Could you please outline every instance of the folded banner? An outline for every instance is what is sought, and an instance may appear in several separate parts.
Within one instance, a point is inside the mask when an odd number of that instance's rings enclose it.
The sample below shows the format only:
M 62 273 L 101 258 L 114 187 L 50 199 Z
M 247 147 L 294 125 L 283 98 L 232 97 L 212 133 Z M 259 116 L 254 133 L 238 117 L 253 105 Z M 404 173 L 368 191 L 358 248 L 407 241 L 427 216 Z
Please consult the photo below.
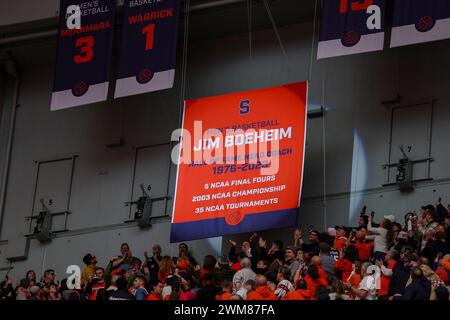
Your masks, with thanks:
M 124 0 L 124 18 L 122 42 L 118 76 L 115 93 L 116 98 L 171 88 L 174 82 L 178 26 L 180 6 L 180 0 L 160 0 L 156 1 Z
M 385 0 L 324 0 L 320 35 L 318 49 L 318 59 L 367 52 L 382 50 L 384 46 L 385 18 Z
M 395 47 L 450 38 L 450 0 L 395 0 L 394 19 L 390 46 Z
M 116 0 L 97 0 L 93 1 L 79 0 L 60 0 L 60 9 L 57 59 L 51 105 L 51 111 L 107 100 L 108 92 L 110 63 L 113 35 Z
M 171 230 L 171 242 L 175 242 L 270 229 L 296 226 L 302 182 L 306 124 L 307 82 L 297 83 L 244 92 L 187 101 L 185 105 L 182 136 Z

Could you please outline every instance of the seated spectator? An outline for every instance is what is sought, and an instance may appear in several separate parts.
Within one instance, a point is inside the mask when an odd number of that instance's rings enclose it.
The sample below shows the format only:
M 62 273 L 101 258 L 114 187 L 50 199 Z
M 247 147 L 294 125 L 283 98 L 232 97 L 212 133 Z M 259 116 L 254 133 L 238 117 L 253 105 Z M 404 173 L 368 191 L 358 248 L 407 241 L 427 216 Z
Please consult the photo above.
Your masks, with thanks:
M 411 276 L 412 280 L 410 284 L 406 286 L 405 291 L 404 289 L 404 294 L 400 296 L 394 297 L 394 300 L 429 300 L 431 293 L 431 285 L 429 281 L 425 278 L 421 269 L 416 267 L 411 270 Z
M 240 263 L 241 269 L 233 275 L 233 284 L 237 283 L 235 282 L 244 283 L 250 279 L 254 280 L 256 276 L 255 272 L 251 269 L 251 263 L 250 259 L 245 257 L 240 260 Z
M 22 288 L 27 289 L 30 287 L 30 282 L 34 282 L 32 283 L 35 284 L 37 280 L 36 279 L 36 274 L 34 270 L 29 270 L 26 274 L 25 279 L 24 277 L 21 281 L 20 279 L 20 284 Z
M 97 300 L 97 295 L 99 290 L 104 289 L 106 290 L 106 282 L 104 277 L 104 273 L 105 273 L 104 269 L 98 266 L 95 270 L 95 275 L 91 276 L 89 280 L 86 290 L 89 294 L 90 291 L 90 300 Z
M 296 288 L 293 292 L 288 292 L 283 298 L 283 300 L 312 300 L 312 296 L 311 292 L 307 288 L 307 284 L 305 280 L 303 279 L 299 279 L 296 284 Z
M 137 300 L 145 300 L 148 294 L 148 292 L 145 287 L 146 285 L 146 281 L 145 277 L 139 275 L 134 277 L 132 292 Z
M 321 277 L 326 278 L 327 276 L 326 272 L 324 271 L 322 266 L 323 266 L 322 258 L 319 256 L 313 256 L 311 259 L 311 264 L 315 265 L 318 269 L 319 273 Z
M 83 271 L 81 277 L 81 284 L 84 288 L 87 285 L 91 277 L 94 276 L 97 262 L 97 258 L 89 253 L 83 257 L 83 261 L 86 266 Z
M 388 294 L 391 297 L 395 295 L 402 295 L 408 281 L 410 277 L 411 267 L 411 262 L 414 258 L 412 253 L 409 249 L 405 247 L 400 253 L 400 259 L 394 266 L 392 270 L 392 274 L 391 279 L 389 283 L 389 287 Z
M 258 260 L 256 267 L 256 273 L 265 275 L 268 271 L 268 266 L 269 268 L 268 262 L 265 260 Z
M 267 241 L 260 237 L 259 242 L 259 251 L 258 256 L 260 260 L 268 261 L 267 262 L 267 264 L 269 264 L 273 262 L 275 259 L 284 260 L 283 242 L 282 242 L 278 240 L 273 241 L 273 242 L 268 252 L 267 249 Z
M 436 208 L 432 205 L 428 205 L 423 207 L 422 208 L 423 212 L 422 217 L 417 222 L 417 229 L 416 231 L 418 234 L 422 239 L 420 243 L 419 252 L 421 252 L 424 248 L 427 242 L 426 235 L 428 232 L 434 229 L 439 225 L 438 221 L 435 220 L 437 219 Z
M 427 263 L 422 263 L 418 266 L 422 271 L 424 278 L 428 280 L 430 283 L 431 287 L 431 291 L 430 295 L 429 300 L 436 300 L 435 291 L 436 288 L 441 286 L 445 286 L 445 284 L 439 277 L 431 268 Z M 408 281 L 407 285 L 411 283 L 412 279 L 412 278 Z
M 232 292 L 232 288 L 233 286 L 231 281 L 225 280 L 221 283 L 222 292 L 221 292 L 214 298 L 217 300 L 231 300 L 232 296 L 233 296 Z
M 55 276 L 55 271 L 52 269 L 46 269 L 43 276 L 41 279 L 40 285 L 43 287 L 48 287 L 52 284 L 54 283 L 56 275 Z
M 215 266 L 217 261 L 215 257 L 211 255 L 206 255 L 204 258 L 203 264 L 202 268 L 199 273 L 200 281 L 201 284 L 203 284 L 203 279 L 205 275 L 205 274 L 209 273 L 213 270 Z
M 295 274 L 295 273 L 299 267 L 300 263 L 297 259 L 297 249 L 294 247 L 290 247 L 290 246 L 286 248 L 285 253 L 285 261 L 284 266 L 289 270 L 291 275 L 289 281 L 293 281 Z
M 389 289 L 391 278 L 393 274 L 393 270 L 400 257 L 399 251 L 392 249 L 385 255 L 385 261 L 376 260 L 376 264 L 380 269 L 381 274 L 380 277 L 380 288 L 378 292 L 378 298 L 383 299 L 388 298 Z M 384 263 L 384 262 L 386 262 L 386 267 Z
M 305 243 L 302 239 L 302 234 L 301 230 L 298 229 L 299 235 L 298 244 L 301 248 L 301 249 L 304 253 L 305 254 L 311 254 L 311 256 L 318 255 L 319 255 L 320 251 L 319 242 L 319 232 L 316 230 L 310 230 L 308 234 L 310 235 L 308 237 L 309 243 Z
M 135 296 L 132 294 L 128 292 L 128 283 L 126 279 L 122 277 L 121 277 L 117 279 L 116 284 L 117 290 L 111 293 L 108 299 L 111 300 L 135 300 Z
M 377 295 L 376 280 L 374 275 L 374 271 L 370 262 L 364 262 L 361 267 L 361 273 L 363 276 L 363 278 L 357 289 L 353 288 L 350 288 L 351 291 L 356 300 L 377 300 Z
M 182 283 L 180 287 L 180 291 L 179 300 L 182 301 L 189 301 L 194 300 L 198 297 L 197 296 L 195 292 L 191 290 L 191 281 L 183 281 L 182 279 Z
M 283 298 L 287 293 L 294 291 L 294 287 L 290 281 L 291 274 L 289 269 L 285 267 L 280 267 L 277 273 L 277 277 L 276 279 L 278 283 L 275 290 L 275 294 L 279 300 Z
M 145 299 L 146 300 L 158 301 L 162 300 L 162 291 L 164 287 L 164 284 L 158 281 L 158 283 L 154 285 L 150 286 L 153 288 Z
M 357 231 L 356 231 L 355 235 L 351 234 L 347 243 L 347 247 L 348 246 L 352 245 L 356 247 L 358 251 L 358 256 L 360 261 L 363 262 L 369 261 L 374 247 L 374 242 L 372 241 L 367 242 L 366 239 L 366 231 L 364 230 L 359 230 Z M 351 241 L 356 240 L 353 242 Z
M 267 285 L 267 278 L 263 275 L 257 275 L 255 279 L 256 283 L 256 289 L 253 291 L 247 294 L 247 300 L 277 300 L 277 298 L 273 290 L 270 289 Z
M 335 227 L 336 233 L 335 239 L 334 243 L 333 248 L 337 250 L 337 251 L 341 251 L 343 245 L 347 243 L 347 237 L 346 230 L 344 226 L 337 226 Z
M 443 258 L 437 260 L 436 263 L 437 264 L 436 273 L 444 283 L 448 284 L 449 283 L 450 275 L 450 254 L 446 254 Z
M 430 230 L 426 235 L 427 241 L 425 246 L 421 253 L 421 256 L 425 257 L 431 262 L 435 260 L 438 255 L 442 256 L 450 253 L 450 246 L 447 240 L 447 236 L 445 232 L 435 232 L 434 230 Z
M 449 292 L 448 288 L 444 287 L 445 286 L 441 286 L 435 289 L 436 300 L 441 301 L 449 301 Z
M 159 265 L 162 259 L 161 251 L 162 253 L 161 247 L 158 243 L 152 247 L 152 256 L 148 258 L 148 254 L 146 250 L 144 253 L 145 261 L 142 266 L 143 270 L 141 271 L 146 275 L 148 275 L 152 284 L 156 284 L 158 283 L 158 279 Z
M 318 301 L 329 301 L 330 299 L 329 292 L 326 287 L 319 285 L 321 286 L 317 286 L 316 289 L 315 294 L 317 302 Z
M 55 284 L 51 284 L 49 287 L 49 292 L 47 300 L 54 300 L 52 301 L 58 300 L 62 300 L 61 296 L 58 291 L 58 286 Z
M 331 291 L 329 294 L 330 300 L 351 300 L 351 298 L 346 294 L 345 293 L 345 288 L 341 280 L 336 279 L 335 278 L 330 287 Z
M 190 253 L 188 245 L 186 243 L 183 243 L 179 244 L 179 251 L 178 258 L 180 258 L 184 257 L 188 259 L 190 264 L 191 265 L 195 268 L 200 269 L 200 267 L 194 257 Z
M 247 258 L 250 260 L 252 269 L 256 269 L 256 265 L 258 260 L 258 255 L 259 251 L 254 240 L 258 237 L 255 232 L 249 239 L 248 241 L 243 241 L 241 245 L 241 251 L 236 253 L 237 247 L 236 242 L 229 240 L 230 244 L 232 245 L 229 251 L 228 258 L 233 264 L 232 269 L 238 272 L 240 259 Z
M 321 285 L 322 286 L 327 287 L 328 283 L 325 275 L 321 274 L 319 270 L 316 265 L 312 264 L 310 265 L 309 265 L 307 274 L 305 278 L 304 278 L 307 284 L 308 291 L 309 289 L 311 293 L 315 298 L 316 288 L 316 287 Z
M 358 251 L 356 247 L 352 245 L 348 247 L 347 247 L 341 258 L 339 258 L 335 265 L 335 271 L 338 278 L 339 279 L 340 279 L 344 282 L 348 281 L 348 279 L 350 276 L 354 268 L 353 265 L 358 259 L 359 261 Z
M 332 257 L 330 253 L 331 252 L 331 248 L 328 243 L 321 242 L 320 245 L 320 256 L 322 260 L 322 267 L 326 274 L 334 276 L 335 272 L 335 268 L 336 260 Z
M 350 284 L 352 288 L 358 288 L 362 280 L 363 275 L 362 275 L 361 271 L 362 263 L 358 261 L 356 261 L 353 265 L 353 269 L 350 275 L 346 281 Z
M 211 272 L 211 274 L 216 284 L 220 284 L 225 280 L 232 281 L 233 277 L 236 272 L 230 268 L 230 262 L 226 255 L 224 255 L 219 258 L 215 267 Z
M 113 263 L 113 268 L 121 268 L 119 269 L 124 270 L 128 271 L 131 267 L 131 263 L 133 258 L 132 253 L 128 244 L 126 243 L 122 243 L 121 246 L 121 255 L 113 258 L 114 262 Z
M 166 283 L 166 280 L 169 275 L 171 275 L 174 268 L 174 264 L 173 259 L 169 256 L 164 256 L 161 260 L 160 265 L 159 263 L 158 281 L 162 283 Z
M 217 287 L 214 282 L 212 275 L 209 273 L 204 276 L 204 284 L 202 288 L 198 291 L 197 296 L 198 300 L 203 300 L 208 301 L 215 300 L 216 295 L 220 292 L 221 292 L 221 288 Z

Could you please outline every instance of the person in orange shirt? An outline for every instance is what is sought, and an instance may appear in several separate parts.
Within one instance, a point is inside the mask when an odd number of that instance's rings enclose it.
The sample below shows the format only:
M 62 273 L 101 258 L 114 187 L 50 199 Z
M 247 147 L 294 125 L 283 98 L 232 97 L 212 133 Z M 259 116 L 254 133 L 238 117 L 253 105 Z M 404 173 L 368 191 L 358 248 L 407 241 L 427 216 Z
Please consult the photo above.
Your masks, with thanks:
M 164 284 L 159 281 L 158 282 L 157 284 L 153 286 L 153 291 L 150 292 L 145 299 L 146 300 L 155 301 L 162 300 L 162 293 L 164 286 Z
M 450 254 L 446 254 L 443 258 L 439 259 L 439 257 L 437 257 L 435 262 L 438 266 L 435 272 L 439 276 L 442 281 L 446 283 L 449 282 L 450 270 Z
M 320 273 L 320 272 L 317 266 L 313 264 L 309 265 L 307 274 L 304 280 L 306 281 L 307 287 L 307 288 L 310 292 L 312 296 L 315 296 L 316 288 L 317 286 L 321 286 L 328 287 L 328 283 L 325 275 Z
M 267 279 L 265 276 L 261 275 L 257 275 L 255 279 L 256 281 L 257 286 L 256 290 L 249 293 L 247 297 L 247 300 L 277 300 L 277 298 L 273 290 L 270 289 L 267 285 Z
M 342 277 L 337 277 L 340 278 L 345 283 L 350 276 L 353 270 L 353 264 L 358 260 L 359 260 L 357 248 L 352 245 L 347 247 L 345 252 L 342 257 L 342 253 L 340 258 L 339 258 L 335 265 L 335 269 L 336 273 L 340 273 Z
M 365 230 L 361 229 L 363 230 L 358 230 L 355 235 L 351 234 L 348 240 L 347 245 L 348 246 L 352 245 L 356 247 L 358 251 L 358 255 L 361 262 L 370 261 L 371 256 L 374 245 L 374 241 L 366 242 L 366 234 Z M 354 239 L 356 239 L 355 240 L 354 244 L 350 242 Z
M 310 291 L 311 290 L 308 290 L 306 281 L 303 279 L 299 279 L 296 284 L 296 290 L 288 293 L 284 296 L 282 300 L 312 300 L 312 295 Z
M 322 265 L 322 258 L 319 256 L 313 256 L 311 259 L 311 264 L 313 264 L 317 266 L 320 276 L 325 279 L 327 278 L 326 272 L 323 270 Z
M 207 274 L 211 273 L 215 266 L 217 261 L 215 257 L 211 255 L 207 255 L 204 257 L 203 266 L 199 271 L 200 283 L 203 287 L 204 283 L 205 285 L 204 276 Z
M 334 242 L 333 248 L 337 250 L 337 251 L 341 251 L 342 247 L 347 243 L 346 232 L 345 227 L 343 226 L 337 226 L 335 227 L 336 233 L 336 238 Z
M 228 280 L 225 280 L 221 282 L 222 292 L 217 295 L 216 294 L 215 300 L 231 300 L 232 296 L 233 296 L 232 291 L 232 286 L 233 288 L 232 282 Z
M 382 260 L 376 260 L 376 264 L 380 269 L 381 273 L 380 280 L 380 288 L 378 291 L 378 299 L 384 299 L 388 297 L 388 294 L 390 282 L 393 273 L 393 269 L 400 258 L 400 253 L 396 250 L 392 249 L 385 255 L 385 260 L 387 267 L 384 264 Z
M 358 288 L 361 281 L 362 281 L 361 270 L 361 262 L 358 261 L 353 264 L 353 270 L 347 279 L 344 279 L 344 281 L 349 283 L 352 289 L 353 288 Z

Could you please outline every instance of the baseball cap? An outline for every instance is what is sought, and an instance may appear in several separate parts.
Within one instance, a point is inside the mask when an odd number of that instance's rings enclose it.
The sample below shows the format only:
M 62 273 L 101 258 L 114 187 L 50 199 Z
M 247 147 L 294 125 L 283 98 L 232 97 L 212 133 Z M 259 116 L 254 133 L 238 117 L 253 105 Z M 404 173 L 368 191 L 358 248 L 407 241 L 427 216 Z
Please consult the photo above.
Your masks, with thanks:
M 396 219 L 394 215 L 384 215 L 384 218 L 391 221 L 393 224 L 396 220 Z
M 228 265 L 230 261 L 229 260 L 227 256 L 225 255 L 223 255 L 219 257 L 218 262 L 221 265 Z
M 423 209 L 421 210 L 429 210 L 436 211 L 435 206 L 434 206 L 430 204 L 428 205 L 420 207 Z

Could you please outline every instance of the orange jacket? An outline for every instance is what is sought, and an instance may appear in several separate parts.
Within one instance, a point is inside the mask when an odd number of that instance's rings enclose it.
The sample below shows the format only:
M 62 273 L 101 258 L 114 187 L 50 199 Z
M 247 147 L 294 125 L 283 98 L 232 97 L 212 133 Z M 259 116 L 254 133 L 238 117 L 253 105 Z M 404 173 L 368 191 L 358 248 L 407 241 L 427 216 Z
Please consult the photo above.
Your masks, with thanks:
M 218 295 L 216 295 L 215 300 L 231 300 L 232 294 L 228 292 L 224 292 Z
M 256 289 L 256 290 L 249 293 L 247 297 L 247 300 L 277 300 L 277 298 L 273 290 L 272 290 L 267 286 L 261 286 L 257 288 Z
M 153 292 L 150 292 L 145 299 L 145 300 L 149 300 L 153 301 L 162 300 L 162 297 L 158 295 Z
M 339 237 L 339 238 L 335 240 L 333 247 L 335 249 L 338 251 L 340 251 L 342 248 L 345 243 L 346 245 L 347 239 L 348 238 L 343 237 Z
M 321 275 L 318 279 L 315 280 L 313 279 L 308 275 L 304 278 L 307 284 L 307 288 L 310 292 L 313 297 L 315 297 L 316 287 L 319 286 L 324 286 L 325 288 L 328 287 L 328 283 L 325 276 Z
M 339 258 L 335 265 L 335 271 L 339 271 L 342 272 L 342 279 L 340 279 L 344 282 L 346 282 L 353 270 L 353 263 L 347 259 Z
M 380 282 L 380 288 L 378 291 L 378 295 L 379 297 L 383 296 L 387 296 L 389 288 L 391 277 L 388 277 L 381 273 Z M 389 264 L 387 267 L 387 269 L 393 269 L 395 266 L 397 262 L 396 262 Z
M 358 251 L 359 259 L 364 262 L 367 261 L 369 261 L 371 256 L 372 250 L 374 246 L 374 242 L 370 242 L 366 243 L 367 242 L 356 242 L 352 245 L 356 247 Z
M 312 300 L 312 296 L 310 290 L 305 289 L 302 289 L 287 293 L 283 298 L 282 300 Z

